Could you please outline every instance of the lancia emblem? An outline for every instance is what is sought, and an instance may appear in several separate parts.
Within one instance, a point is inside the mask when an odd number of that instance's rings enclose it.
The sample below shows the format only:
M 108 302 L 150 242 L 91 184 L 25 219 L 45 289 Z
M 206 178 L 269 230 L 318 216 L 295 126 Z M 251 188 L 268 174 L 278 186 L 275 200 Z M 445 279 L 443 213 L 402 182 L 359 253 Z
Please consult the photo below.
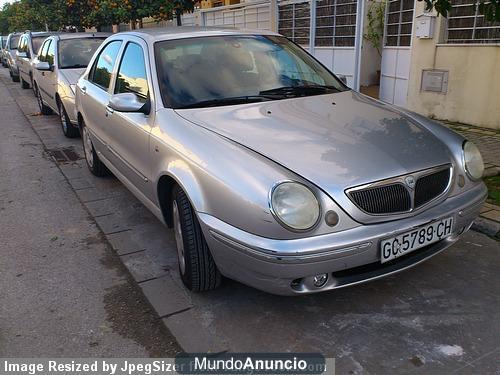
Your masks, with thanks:
M 412 176 L 408 176 L 405 178 L 405 182 L 407 186 L 411 189 L 414 189 L 415 187 L 415 178 Z

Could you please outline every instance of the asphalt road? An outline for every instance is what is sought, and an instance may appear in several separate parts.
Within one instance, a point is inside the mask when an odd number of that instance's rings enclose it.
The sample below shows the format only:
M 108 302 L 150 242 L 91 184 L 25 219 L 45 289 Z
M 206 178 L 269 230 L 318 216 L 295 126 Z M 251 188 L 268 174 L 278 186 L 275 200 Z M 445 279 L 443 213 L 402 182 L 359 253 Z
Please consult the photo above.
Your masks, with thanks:
M 0 320 L 1 340 L 15 343 L 15 331 L 3 327 L 21 326 L 15 303 L 37 310 L 26 318 L 33 325 L 41 322 L 49 334 L 54 322 L 46 317 L 51 315 L 38 306 L 37 295 L 48 290 L 44 283 L 31 284 L 18 281 L 9 269 L 20 262 L 38 271 L 35 280 L 51 280 L 52 299 L 56 301 L 85 289 L 96 305 L 106 310 L 107 290 L 118 276 L 123 284 L 133 278 L 155 310 L 157 315 L 186 351 L 228 351 L 320 352 L 336 359 L 337 373 L 366 374 L 405 373 L 436 374 L 457 373 L 500 374 L 500 312 L 499 286 L 500 247 L 498 242 L 479 233 L 469 232 L 453 247 L 413 269 L 375 282 L 322 294 L 298 297 L 276 297 L 228 280 L 217 291 L 201 294 L 189 294 L 182 286 L 178 277 L 172 232 L 165 228 L 114 178 L 96 179 L 86 169 L 79 140 L 68 140 L 63 137 L 56 116 L 40 116 L 32 93 L 10 82 L 4 70 L 0 74 L 0 96 L 8 105 L 8 114 L 1 117 L 0 166 L 15 176 L 15 182 L 0 180 L 1 213 L 0 232 L 10 245 L 1 247 L 0 283 L 9 287 L 2 291 L 0 304 L 11 306 L 7 317 L 10 324 Z M 81 257 L 77 263 L 97 269 L 101 283 L 89 289 L 80 287 L 86 267 L 68 269 L 63 278 L 54 277 L 53 269 L 40 267 L 34 258 L 12 255 L 21 243 L 29 254 L 43 243 L 49 249 L 56 248 L 63 237 L 62 248 Z M 12 134 L 32 134 L 35 130 L 47 151 L 71 151 L 81 158 L 60 157 L 48 162 L 44 152 L 30 152 L 32 146 L 21 146 L 22 142 L 41 144 L 34 141 L 17 140 Z M 88 252 L 96 246 L 110 258 L 125 266 L 129 276 L 102 268 L 102 256 Z M 80 248 L 80 242 L 66 240 L 67 226 L 84 238 L 83 228 L 91 227 L 94 240 Z M 68 331 L 80 326 L 81 312 L 65 323 Z M 34 155 L 13 169 L 11 155 Z M 69 217 L 72 212 L 84 210 L 89 215 L 82 219 Z M 31 205 L 43 205 L 42 197 L 51 202 L 32 214 Z M 27 117 L 28 121 L 21 115 L 9 97 L 9 92 Z M 114 334 L 124 340 L 119 324 L 115 324 Z M 58 330 L 51 337 L 71 341 Z M 101 345 L 90 352 L 103 355 L 105 346 Z M 32 198 L 22 192 L 33 184 L 30 194 L 39 194 Z M 123 315 L 119 321 L 123 326 L 132 321 Z M 5 191 L 12 196 L 10 204 L 4 199 Z M 107 314 L 97 315 L 96 319 L 106 321 Z M 3 129 L 6 116 L 9 120 L 8 130 Z M 17 206 L 17 210 L 7 213 L 10 205 Z M 107 252 L 104 239 L 114 251 Z M 127 308 L 129 301 L 124 301 L 121 308 Z M 10 254 L 7 265 L 2 262 Z M 49 171 L 39 168 L 43 163 Z M 6 232 L 5 219 L 10 223 Z M 56 193 L 62 189 L 65 195 Z

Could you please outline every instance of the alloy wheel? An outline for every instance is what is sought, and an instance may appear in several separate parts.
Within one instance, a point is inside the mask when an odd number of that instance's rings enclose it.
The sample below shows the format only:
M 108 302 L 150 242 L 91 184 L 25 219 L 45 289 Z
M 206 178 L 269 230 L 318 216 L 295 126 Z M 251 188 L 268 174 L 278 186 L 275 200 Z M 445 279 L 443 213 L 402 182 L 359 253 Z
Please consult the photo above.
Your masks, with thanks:
M 35 86 L 35 96 L 36 96 L 40 111 L 41 113 L 43 110 L 43 103 L 40 92 L 37 86 Z
M 92 143 L 89 132 L 88 131 L 86 127 L 84 125 L 83 130 L 83 139 L 85 155 L 88 165 L 92 168 L 94 163 L 93 160 L 93 148 Z
M 65 134 L 68 132 L 68 126 L 64 109 L 63 109 L 62 105 L 59 105 L 59 114 L 62 127 Z

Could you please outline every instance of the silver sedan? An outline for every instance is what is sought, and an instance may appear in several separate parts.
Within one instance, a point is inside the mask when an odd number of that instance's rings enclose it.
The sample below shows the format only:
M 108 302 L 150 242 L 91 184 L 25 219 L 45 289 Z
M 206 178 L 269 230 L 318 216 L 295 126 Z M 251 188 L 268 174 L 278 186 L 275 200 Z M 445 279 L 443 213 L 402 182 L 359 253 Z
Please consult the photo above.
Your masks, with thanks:
M 77 85 L 76 106 L 88 167 L 97 176 L 114 173 L 162 222 L 174 229 L 181 277 L 185 285 L 195 292 L 218 287 L 222 275 L 271 293 L 292 295 L 330 290 L 379 278 L 411 267 L 439 253 L 457 241 L 470 227 L 487 195 L 481 179 L 484 167 L 480 153 L 475 145 L 437 123 L 419 115 L 370 98 L 351 90 L 303 49 L 276 33 L 217 29 L 176 28 L 120 33 L 108 38 L 97 52 Z
M 79 77 L 85 70 L 94 53 L 100 45 L 110 34 L 104 33 L 65 33 L 49 37 L 43 42 L 37 56 L 33 62 L 33 86 L 40 110 L 42 114 L 48 114 L 55 112 L 59 114 L 62 130 L 65 136 L 70 138 L 77 137 L 79 133 L 76 117 L 75 106 L 75 88 Z

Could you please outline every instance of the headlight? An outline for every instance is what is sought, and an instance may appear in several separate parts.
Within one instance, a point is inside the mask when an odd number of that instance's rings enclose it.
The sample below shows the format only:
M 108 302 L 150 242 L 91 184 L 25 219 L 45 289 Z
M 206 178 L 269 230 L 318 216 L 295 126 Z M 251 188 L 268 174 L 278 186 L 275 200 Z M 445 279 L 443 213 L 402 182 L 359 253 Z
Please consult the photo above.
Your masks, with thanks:
M 320 214 L 320 206 L 314 194 L 305 186 L 296 182 L 283 182 L 276 186 L 271 193 L 271 207 L 274 214 L 277 219 L 283 226 L 300 231 L 312 228 L 318 221 Z
M 483 175 L 484 169 L 484 165 L 482 157 L 480 152 L 476 145 L 470 141 L 466 141 L 463 146 L 464 162 L 466 171 L 470 178 L 474 180 L 479 180 Z

